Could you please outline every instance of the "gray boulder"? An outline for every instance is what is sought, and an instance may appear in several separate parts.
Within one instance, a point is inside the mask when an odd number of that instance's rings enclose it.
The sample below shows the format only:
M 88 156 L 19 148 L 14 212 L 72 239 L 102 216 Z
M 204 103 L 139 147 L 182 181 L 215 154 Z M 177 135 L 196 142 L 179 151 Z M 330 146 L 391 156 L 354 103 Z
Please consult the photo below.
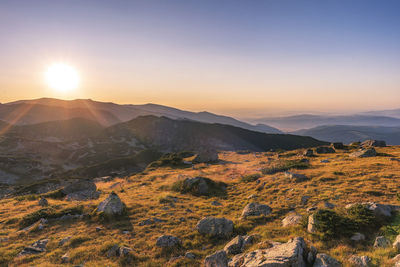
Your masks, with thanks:
M 391 217 L 392 216 L 392 212 L 399 209 L 399 207 L 398 206 L 382 204 L 377 203 L 373 202 L 364 202 L 362 203 L 354 203 L 346 205 L 345 208 L 348 209 L 354 206 L 355 205 L 362 205 L 364 206 L 373 212 L 376 217 L 380 217 L 382 216 L 387 217 Z
M 253 202 L 246 205 L 242 212 L 242 218 L 245 218 L 251 216 L 261 216 L 261 215 L 265 216 L 269 215 L 272 211 L 272 209 L 267 205 L 256 203 Z
M 289 267 L 291 266 L 302 267 L 306 266 L 305 256 L 306 250 L 306 246 L 305 242 L 303 238 L 298 237 L 288 241 L 287 243 L 280 244 L 276 244 L 269 248 L 265 249 L 260 249 L 245 253 L 234 256 L 229 263 L 229 267 L 236 267 L 259 266 L 275 266 L 285 266 Z
M 309 216 L 308 220 L 308 224 L 307 228 L 308 232 L 313 233 L 317 232 L 317 228 L 316 227 L 317 223 L 318 223 L 315 217 L 315 214 L 313 214 Z
M 49 240 L 47 239 L 43 239 L 35 242 L 31 245 L 27 247 L 26 247 L 18 254 L 21 256 L 26 255 L 37 254 L 42 253 L 46 251 L 46 247 Z
M 381 140 L 367 140 L 361 143 L 362 148 L 363 147 L 386 147 L 386 142 Z
M 124 204 L 116 193 L 112 192 L 107 198 L 98 205 L 97 210 L 98 212 L 102 212 L 107 216 L 115 216 L 122 215 L 125 209 L 125 205 Z
M 312 149 L 308 149 L 304 151 L 303 155 L 307 157 L 311 157 L 314 156 L 314 153 Z
M 209 148 L 211 149 L 205 149 L 199 150 L 197 154 L 193 160 L 193 163 L 208 163 L 217 162 L 219 158 L 218 157 L 218 153 L 216 150 Z
M 211 255 L 207 256 L 204 261 L 204 266 L 207 267 L 227 267 L 228 265 L 228 259 L 225 251 L 224 250 L 220 250 Z
M 391 246 L 391 245 L 390 241 L 385 237 L 383 236 L 379 236 L 375 238 L 374 247 L 377 248 L 387 248 Z
M 374 148 L 370 148 L 368 149 L 362 149 L 358 151 L 351 153 L 350 156 L 353 157 L 363 158 L 368 157 L 373 157 L 377 156 L 377 153 L 375 149 Z
M 344 144 L 340 142 L 333 142 L 335 143 L 331 143 L 331 146 L 335 149 L 344 149 Z
M 42 197 L 38 202 L 39 207 L 40 206 L 43 206 L 44 207 L 49 205 L 48 201 L 47 200 L 47 199 Z
M 328 255 L 323 253 L 318 253 L 316 256 L 313 266 L 314 267 L 338 267 L 342 266 L 340 262 Z
M 349 260 L 349 262 L 353 265 L 351 266 L 364 267 L 370 267 L 371 265 L 371 259 L 367 256 L 351 256 Z
M 232 221 L 228 219 L 224 218 L 211 217 L 207 217 L 202 219 L 197 223 L 196 228 L 199 233 L 205 235 L 226 237 L 231 235 L 233 231 L 234 226 Z
M 393 248 L 395 248 L 397 252 L 400 252 L 400 235 L 397 235 L 397 236 L 393 244 Z
M 335 151 L 332 147 L 324 146 L 320 146 L 322 147 L 317 147 L 316 150 L 317 153 L 320 154 L 324 154 L 335 153 Z
M 253 244 L 254 240 L 254 236 L 243 236 L 239 235 L 237 236 L 225 245 L 224 250 L 228 255 L 235 255 L 241 253 L 244 249 L 245 247 L 250 245 Z
M 288 226 L 292 226 L 300 224 L 302 219 L 302 216 L 294 212 L 290 212 L 282 221 L 282 226 L 284 227 Z
M 214 194 L 217 193 L 222 193 L 222 194 L 226 192 L 226 184 L 221 182 L 216 182 L 211 179 L 203 177 L 196 177 L 192 178 L 188 178 L 184 180 L 182 185 L 181 192 L 184 193 L 190 193 L 197 196 Z
M 302 174 L 298 174 L 286 171 L 285 174 L 286 177 L 293 181 L 297 182 L 301 182 L 309 180 L 310 179 L 306 176 Z
M 170 235 L 163 235 L 159 237 L 158 237 L 156 242 L 156 246 L 162 248 L 167 248 L 179 246 L 181 244 L 181 240 L 178 238 L 174 236 Z
M 91 180 L 85 179 L 81 179 L 83 180 L 76 180 L 60 190 L 60 191 L 66 195 L 66 199 L 73 200 L 79 200 L 96 199 L 98 198 L 100 194 L 97 190 L 96 184 Z
M 365 240 L 365 235 L 361 233 L 356 232 L 358 233 L 353 234 L 350 239 L 353 241 L 358 242 Z

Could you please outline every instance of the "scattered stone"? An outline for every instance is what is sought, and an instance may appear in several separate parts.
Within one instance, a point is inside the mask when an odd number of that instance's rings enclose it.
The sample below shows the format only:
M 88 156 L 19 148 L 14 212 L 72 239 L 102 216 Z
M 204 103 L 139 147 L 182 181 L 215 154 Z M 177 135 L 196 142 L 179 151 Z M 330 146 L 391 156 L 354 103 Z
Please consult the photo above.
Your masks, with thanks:
M 315 216 L 315 214 L 313 214 L 309 216 L 308 220 L 308 224 L 307 228 L 308 232 L 313 233 L 315 233 L 317 231 L 316 226 L 317 222 Z
M 352 157 L 357 157 L 361 158 L 368 157 L 373 157 L 377 156 L 377 153 L 375 149 L 374 148 L 371 148 L 367 149 L 362 149 L 358 151 L 354 152 L 349 155 Z
M 323 160 L 321 160 L 320 163 L 327 163 L 331 162 L 327 159 Z
M 156 246 L 162 248 L 167 248 L 178 246 L 181 244 L 181 240 L 178 238 L 174 236 L 168 235 L 163 235 L 159 237 L 158 237 L 156 242 Z
M 196 226 L 197 231 L 201 234 L 213 236 L 221 236 L 226 237 L 231 235 L 233 231 L 233 222 L 230 220 L 225 218 L 209 217 L 205 217 L 198 222 Z
M 43 206 L 44 207 L 49 205 L 48 201 L 47 200 L 47 199 L 42 197 L 39 201 L 38 204 L 39 206 Z
M 286 171 L 285 174 L 285 176 L 289 178 L 291 180 L 297 182 L 302 182 L 310 179 L 306 176 L 302 174 L 298 174 Z
M 228 267 L 228 259 L 225 251 L 224 250 L 220 250 L 211 255 L 207 256 L 204 261 L 204 263 L 205 267 Z
M 335 149 L 344 149 L 344 144 L 340 142 L 333 142 L 335 143 L 331 143 L 331 146 Z
M 369 267 L 371 263 L 371 259 L 367 256 L 351 256 L 349 260 L 349 261 L 353 266 L 364 267 Z
M 240 254 L 233 257 L 229 263 L 229 267 L 250 266 L 288 266 L 305 267 L 306 263 L 304 259 L 305 257 L 306 246 L 305 242 L 303 238 L 298 237 L 288 241 L 287 243 L 280 244 L 276 244 L 271 247 L 264 249 L 260 249 L 246 253 Z
M 390 242 L 386 237 L 382 236 L 377 236 L 375 240 L 374 245 L 375 248 L 387 248 L 391 246 Z
M 217 151 L 213 149 L 203 149 L 199 151 L 198 152 L 194 159 L 193 158 L 193 163 L 209 163 L 216 162 L 219 160 Z
M 314 156 L 314 153 L 312 149 L 306 149 L 308 150 L 304 151 L 303 156 L 310 157 Z
M 190 252 L 186 252 L 185 254 L 185 258 L 191 259 L 195 259 L 196 257 L 196 255 L 194 253 Z
M 282 221 L 282 226 L 284 227 L 296 225 L 300 224 L 302 219 L 302 216 L 294 212 L 290 212 Z
M 318 147 L 317 146 L 316 151 L 318 154 L 322 154 L 335 153 L 335 151 L 332 147 L 322 146 L 320 147 Z
M 386 142 L 381 140 L 367 140 L 361 143 L 362 148 L 363 147 L 386 147 Z
M 60 191 L 66 195 L 66 199 L 71 200 L 78 200 L 97 199 L 101 193 L 97 191 L 97 189 L 96 184 L 91 180 L 86 179 L 82 179 L 80 180 L 76 180 L 72 183 L 62 189 Z
M 125 257 L 132 253 L 132 249 L 128 247 L 120 247 L 118 253 L 120 257 Z
M 400 235 L 397 235 L 397 236 L 393 244 L 393 248 L 395 248 L 397 252 L 400 252 Z
M 326 254 L 322 253 L 318 253 L 316 256 L 313 266 L 314 267 L 339 267 L 342 265 L 337 260 Z
M 272 209 L 267 205 L 256 203 L 252 202 L 254 203 L 250 203 L 244 207 L 242 214 L 242 218 L 245 218 L 249 216 L 261 216 L 261 215 L 265 216 L 269 215 L 272 211 Z
M 18 254 L 21 256 L 26 255 L 37 254 L 42 253 L 46 251 L 46 247 L 49 240 L 47 239 L 43 239 L 35 242 L 31 245 L 27 247 L 26 247 Z
M 58 244 L 60 246 L 62 246 L 69 241 L 72 237 L 73 236 L 69 236 L 67 237 L 66 237 L 60 240 Z
M 125 207 L 124 203 L 122 202 L 116 193 L 112 192 L 108 197 L 108 198 L 101 202 L 98 206 L 97 210 L 98 212 L 102 212 L 107 216 L 111 216 L 109 217 L 115 216 L 122 215 L 124 211 Z
M 328 209 L 332 209 L 336 206 L 335 205 L 329 202 L 324 202 L 324 207 Z
M 211 205 L 216 206 L 222 206 L 222 204 L 217 201 L 213 201 L 212 203 L 211 201 Z
M 361 233 L 358 233 L 358 232 L 354 234 L 350 239 L 353 241 L 357 242 L 365 240 L 365 235 Z
M 68 252 L 64 254 L 61 258 L 61 262 L 64 263 L 69 263 L 70 258 L 69 257 L 69 253 Z

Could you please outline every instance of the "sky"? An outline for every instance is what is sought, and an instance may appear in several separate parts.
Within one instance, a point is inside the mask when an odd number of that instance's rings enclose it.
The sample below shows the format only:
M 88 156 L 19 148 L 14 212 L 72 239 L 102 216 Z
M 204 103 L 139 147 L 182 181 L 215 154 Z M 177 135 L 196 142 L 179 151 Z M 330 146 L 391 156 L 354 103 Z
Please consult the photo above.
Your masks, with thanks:
M 400 108 L 400 1 L 356 0 L 263 0 L 241 1 L 207 0 L 117 1 L 62 0 L 36 1 L 1 0 L 0 8 L 0 102 L 45 97 L 68 99 L 85 98 L 131 104 L 156 103 L 194 111 L 204 110 L 242 117 L 286 114 L 291 113 L 316 113 L 327 112 L 342 113 L 369 110 Z M 77 89 L 66 92 L 59 92 L 49 87 L 44 77 L 47 68 L 57 62 L 67 63 L 79 72 L 80 82 Z

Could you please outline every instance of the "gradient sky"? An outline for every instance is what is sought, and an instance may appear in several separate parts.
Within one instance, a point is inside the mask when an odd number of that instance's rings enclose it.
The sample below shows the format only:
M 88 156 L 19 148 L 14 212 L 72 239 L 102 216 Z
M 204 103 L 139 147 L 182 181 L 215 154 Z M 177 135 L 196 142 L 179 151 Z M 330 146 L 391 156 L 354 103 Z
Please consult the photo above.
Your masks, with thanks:
M 35 1 L 1 0 L 0 8 L 0 102 L 42 97 L 73 98 L 91 98 L 96 100 L 138 104 L 151 102 L 195 111 L 205 110 L 239 116 L 253 116 L 284 113 L 289 111 L 310 112 L 348 112 L 373 109 L 400 108 L 400 1 L 338 0 L 293 1 L 281 0 L 224 1 L 212 0 L 153 1 L 149 0 L 137 1 L 86 1 L 63 0 Z M 81 84 L 77 90 L 64 94 L 53 91 L 46 85 L 43 73 L 50 64 L 62 61 L 77 67 L 81 77 Z

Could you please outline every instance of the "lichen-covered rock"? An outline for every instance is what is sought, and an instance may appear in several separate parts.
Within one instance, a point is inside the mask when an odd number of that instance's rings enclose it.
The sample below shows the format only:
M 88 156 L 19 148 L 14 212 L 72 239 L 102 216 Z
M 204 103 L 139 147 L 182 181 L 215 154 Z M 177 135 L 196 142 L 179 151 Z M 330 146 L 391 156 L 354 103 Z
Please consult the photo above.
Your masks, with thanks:
M 217 162 L 219 158 L 218 157 L 218 153 L 216 150 L 209 148 L 211 149 L 205 149 L 199 150 L 194 159 L 193 160 L 194 163 L 208 163 Z
M 242 215 L 240 215 L 244 218 L 251 216 L 261 216 L 261 215 L 265 216 L 269 215 L 272 211 L 272 210 L 268 205 L 256 203 L 253 202 L 246 205 L 242 212 Z
M 345 208 L 348 209 L 354 206 L 355 205 L 362 205 L 369 209 L 369 210 L 373 211 L 374 215 L 379 218 L 380 216 L 388 217 L 392 216 L 392 212 L 398 209 L 398 206 L 389 205 L 376 203 L 374 202 L 365 202 L 361 203 L 355 203 L 346 205 Z
M 374 247 L 377 248 L 387 248 L 391 246 L 391 245 L 390 241 L 385 237 L 383 236 L 379 236 L 375 238 Z
M 161 248 L 174 247 L 178 246 L 181 244 L 181 240 L 178 238 L 174 236 L 170 235 L 163 235 L 159 237 L 158 237 L 156 242 L 156 246 Z
M 301 223 L 302 217 L 302 216 L 296 213 L 292 212 L 291 211 L 282 221 L 282 225 L 283 227 L 297 225 Z
M 240 254 L 233 257 L 229 263 L 229 267 L 237 267 L 260 266 L 269 266 L 273 267 L 278 266 L 288 266 L 305 267 L 306 265 L 305 257 L 306 249 L 306 245 L 303 238 L 298 237 L 288 241 L 287 243 L 280 244 L 276 244 L 269 248 L 264 249 L 260 249 L 246 253 Z
M 328 255 L 323 253 L 318 253 L 316 256 L 313 266 L 314 267 L 340 267 L 342 266 L 340 262 Z
M 386 142 L 381 140 L 367 140 L 361 143 L 362 148 L 363 147 L 386 147 Z
M 111 216 L 109 217 L 121 215 L 123 214 L 125 209 L 125 205 L 124 204 L 116 193 L 112 192 L 107 198 L 98 205 L 97 211 L 99 212 L 103 212 L 105 216 Z
M 204 263 L 205 267 L 227 267 L 228 265 L 228 259 L 225 251 L 224 250 L 220 250 L 211 255 L 207 256 L 204 261 Z
M 309 216 L 308 220 L 308 224 L 307 228 L 308 232 L 313 233 L 315 233 L 317 231 L 316 226 L 317 225 L 317 221 L 315 217 L 315 214 L 313 214 Z
M 197 231 L 201 234 L 213 236 L 221 236 L 226 237 L 231 235 L 233 231 L 233 223 L 231 220 L 224 218 L 211 217 L 207 217 L 202 219 L 197 223 L 196 227 Z
M 76 180 L 60 190 L 60 191 L 66 195 L 66 199 L 73 200 L 79 200 L 96 199 L 98 198 L 100 194 L 97 190 L 96 184 L 91 180 L 85 179 L 81 179 L 83 180 Z
M 43 239 L 35 242 L 31 245 L 27 247 L 26 247 L 18 254 L 22 256 L 25 255 L 37 254 L 45 252 L 47 244 L 50 241 L 47 239 Z
M 349 262 L 353 265 L 351 266 L 364 267 L 370 267 L 371 265 L 371 259 L 367 256 L 351 256 L 349 260 Z
M 375 149 L 374 148 L 371 148 L 367 149 L 362 149 L 358 151 L 354 152 L 349 155 L 352 157 L 357 157 L 362 158 L 369 157 L 373 157 L 377 156 L 377 153 Z

